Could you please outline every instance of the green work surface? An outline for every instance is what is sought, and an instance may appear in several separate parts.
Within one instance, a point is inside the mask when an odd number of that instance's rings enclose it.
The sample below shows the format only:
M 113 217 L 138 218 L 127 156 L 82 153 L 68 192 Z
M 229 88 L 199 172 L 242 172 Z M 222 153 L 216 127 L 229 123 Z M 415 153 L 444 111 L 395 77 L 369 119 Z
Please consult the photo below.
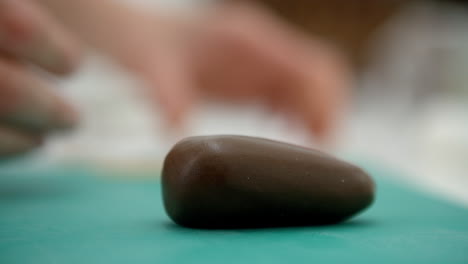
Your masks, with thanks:
M 86 169 L 61 169 L 31 173 L 17 173 L 0 171 L 0 264 L 19 263 L 58 263 L 62 264 L 85 263 L 205 263 L 360 263 L 468 263 L 468 210 L 417 192 L 389 181 L 392 176 L 387 170 L 368 168 L 372 175 L 377 178 L 378 191 L 377 200 L 370 209 L 353 219 L 339 225 L 327 226 L 232 230 L 198 230 L 182 228 L 172 223 L 165 214 L 161 202 L 160 184 L 157 178 L 124 178 L 104 176 Z

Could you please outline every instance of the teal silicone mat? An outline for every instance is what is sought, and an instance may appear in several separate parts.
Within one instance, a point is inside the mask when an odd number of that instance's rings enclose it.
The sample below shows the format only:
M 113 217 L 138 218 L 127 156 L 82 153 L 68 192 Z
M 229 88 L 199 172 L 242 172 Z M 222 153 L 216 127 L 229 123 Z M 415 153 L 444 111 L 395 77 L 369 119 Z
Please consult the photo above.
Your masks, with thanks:
M 468 210 L 420 193 L 390 181 L 392 173 L 379 168 L 367 168 L 377 180 L 378 190 L 377 200 L 371 208 L 352 220 L 338 225 L 329 226 L 238 230 L 197 230 L 178 227 L 167 218 L 162 207 L 158 178 L 120 177 L 110 177 L 84 169 L 60 169 L 18 173 L 4 171 L 0 169 L 0 264 L 16 263 L 27 264 L 58 263 L 62 264 L 85 263 L 91 264 L 122 263 L 285 263 L 468 263 Z

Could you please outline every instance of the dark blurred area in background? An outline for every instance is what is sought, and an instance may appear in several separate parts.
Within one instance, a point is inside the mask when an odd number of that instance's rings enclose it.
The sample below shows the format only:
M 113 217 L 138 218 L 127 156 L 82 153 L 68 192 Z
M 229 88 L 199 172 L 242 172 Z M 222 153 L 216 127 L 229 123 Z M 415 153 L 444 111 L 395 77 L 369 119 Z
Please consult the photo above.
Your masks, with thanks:
M 381 1 L 369 0 L 358 0 L 354 1 L 336 0 L 323 1 L 319 0 L 295 0 L 291 1 L 275 0 L 229 0 L 236 2 L 242 1 L 255 2 L 263 4 L 288 21 L 305 31 L 315 36 L 322 37 L 343 51 L 354 65 L 358 68 L 365 66 L 369 55 L 368 49 L 374 33 L 391 18 L 404 8 L 411 4 L 416 3 L 431 2 L 431 4 L 441 4 L 452 3 L 463 4 L 464 8 L 468 8 L 468 0 L 428 0 L 424 1 L 416 0 L 385 0 Z

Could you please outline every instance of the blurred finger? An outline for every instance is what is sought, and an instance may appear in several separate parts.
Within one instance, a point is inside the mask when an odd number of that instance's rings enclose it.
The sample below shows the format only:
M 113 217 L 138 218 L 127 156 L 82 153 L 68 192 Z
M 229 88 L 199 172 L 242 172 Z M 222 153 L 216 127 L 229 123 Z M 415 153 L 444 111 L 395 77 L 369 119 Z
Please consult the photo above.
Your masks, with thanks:
M 72 127 L 77 122 L 77 113 L 59 97 L 43 81 L 26 71 L 22 65 L 13 61 L 0 60 L 0 121 L 29 130 L 38 131 L 44 131 L 56 129 L 63 129 Z
M 326 141 L 332 134 L 346 107 L 349 89 L 352 82 L 349 69 L 345 63 L 336 56 L 325 51 L 320 55 L 315 54 L 308 62 L 308 66 L 304 66 L 301 72 L 299 68 L 297 79 L 301 81 L 300 88 L 302 91 L 296 99 L 297 108 L 305 123 L 309 127 L 310 131 L 316 135 L 319 140 Z
M 42 141 L 41 137 L 37 135 L 31 135 L 22 131 L 8 127 L 0 126 L 0 157 L 8 156 L 25 152 L 34 148 L 40 145 Z
M 0 0 L 0 49 L 21 59 L 29 61 L 51 72 L 59 74 L 66 74 L 73 70 L 77 64 L 79 59 L 79 50 L 75 41 L 50 17 L 32 1 L 20 0 Z
M 191 77 L 186 64 L 180 54 L 175 54 L 168 49 L 155 55 L 156 59 L 148 60 L 148 63 L 138 73 L 148 82 L 149 88 L 149 92 L 151 100 L 159 103 L 169 124 L 173 127 L 177 127 L 181 125 L 185 116 L 193 104 L 194 98 L 194 90 L 192 87 Z
M 255 6 L 242 4 L 230 6 L 232 13 L 230 28 L 237 36 L 241 36 L 248 48 L 255 52 L 270 68 L 272 78 L 279 77 L 273 89 L 269 89 L 268 98 L 273 109 L 280 107 L 285 111 L 293 110 L 299 115 L 314 136 L 323 142 L 330 135 L 343 110 L 350 82 L 350 73 L 344 60 L 334 49 L 318 40 L 311 39 L 288 25 L 283 23 L 274 16 Z

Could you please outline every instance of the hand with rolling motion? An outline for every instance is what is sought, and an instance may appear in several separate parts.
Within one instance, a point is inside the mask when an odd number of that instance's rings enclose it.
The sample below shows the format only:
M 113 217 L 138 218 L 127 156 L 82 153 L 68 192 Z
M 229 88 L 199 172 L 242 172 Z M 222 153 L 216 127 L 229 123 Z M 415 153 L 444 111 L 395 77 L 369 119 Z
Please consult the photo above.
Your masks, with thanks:
M 347 65 L 339 53 L 319 39 L 314 39 L 290 27 L 260 7 L 242 4 L 221 4 L 192 15 L 178 16 L 147 13 L 142 10 L 130 8 L 117 1 L 71 0 L 0 0 L 0 155 L 18 153 L 38 145 L 48 132 L 73 126 L 76 122 L 76 115 L 69 105 L 54 93 L 49 84 L 31 70 L 32 65 L 55 74 L 63 75 L 73 70 L 79 59 L 78 40 L 88 44 L 111 56 L 148 84 L 145 91 L 152 102 L 156 102 L 171 125 L 178 126 L 200 98 L 209 97 L 225 101 L 242 102 L 255 100 L 300 122 L 318 139 L 324 139 L 329 135 L 345 103 L 350 76 Z
M 103 30 L 89 30 L 85 25 L 68 22 L 74 27 L 92 44 L 111 55 L 147 82 L 149 98 L 153 99 L 162 109 L 170 124 L 178 125 L 201 98 L 211 97 L 220 100 L 241 103 L 247 101 L 260 102 L 272 110 L 285 114 L 288 118 L 298 121 L 308 129 L 311 135 L 324 140 L 330 135 L 347 99 L 347 89 L 350 82 L 350 72 L 347 64 L 339 52 L 322 40 L 308 36 L 290 26 L 260 7 L 244 4 L 220 4 L 191 15 L 177 16 L 159 16 L 132 9 L 126 11 L 118 10 L 97 16 L 96 21 L 101 20 L 107 14 L 106 22 L 112 21 L 113 30 L 107 31 L 107 27 L 99 27 Z M 99 9 L 112 10 L 111 6 L 103 7 L 106 1 L 100 1 L 94 5 L 103 5 Z M 61 11 L 67 6 L 62 4 Z

